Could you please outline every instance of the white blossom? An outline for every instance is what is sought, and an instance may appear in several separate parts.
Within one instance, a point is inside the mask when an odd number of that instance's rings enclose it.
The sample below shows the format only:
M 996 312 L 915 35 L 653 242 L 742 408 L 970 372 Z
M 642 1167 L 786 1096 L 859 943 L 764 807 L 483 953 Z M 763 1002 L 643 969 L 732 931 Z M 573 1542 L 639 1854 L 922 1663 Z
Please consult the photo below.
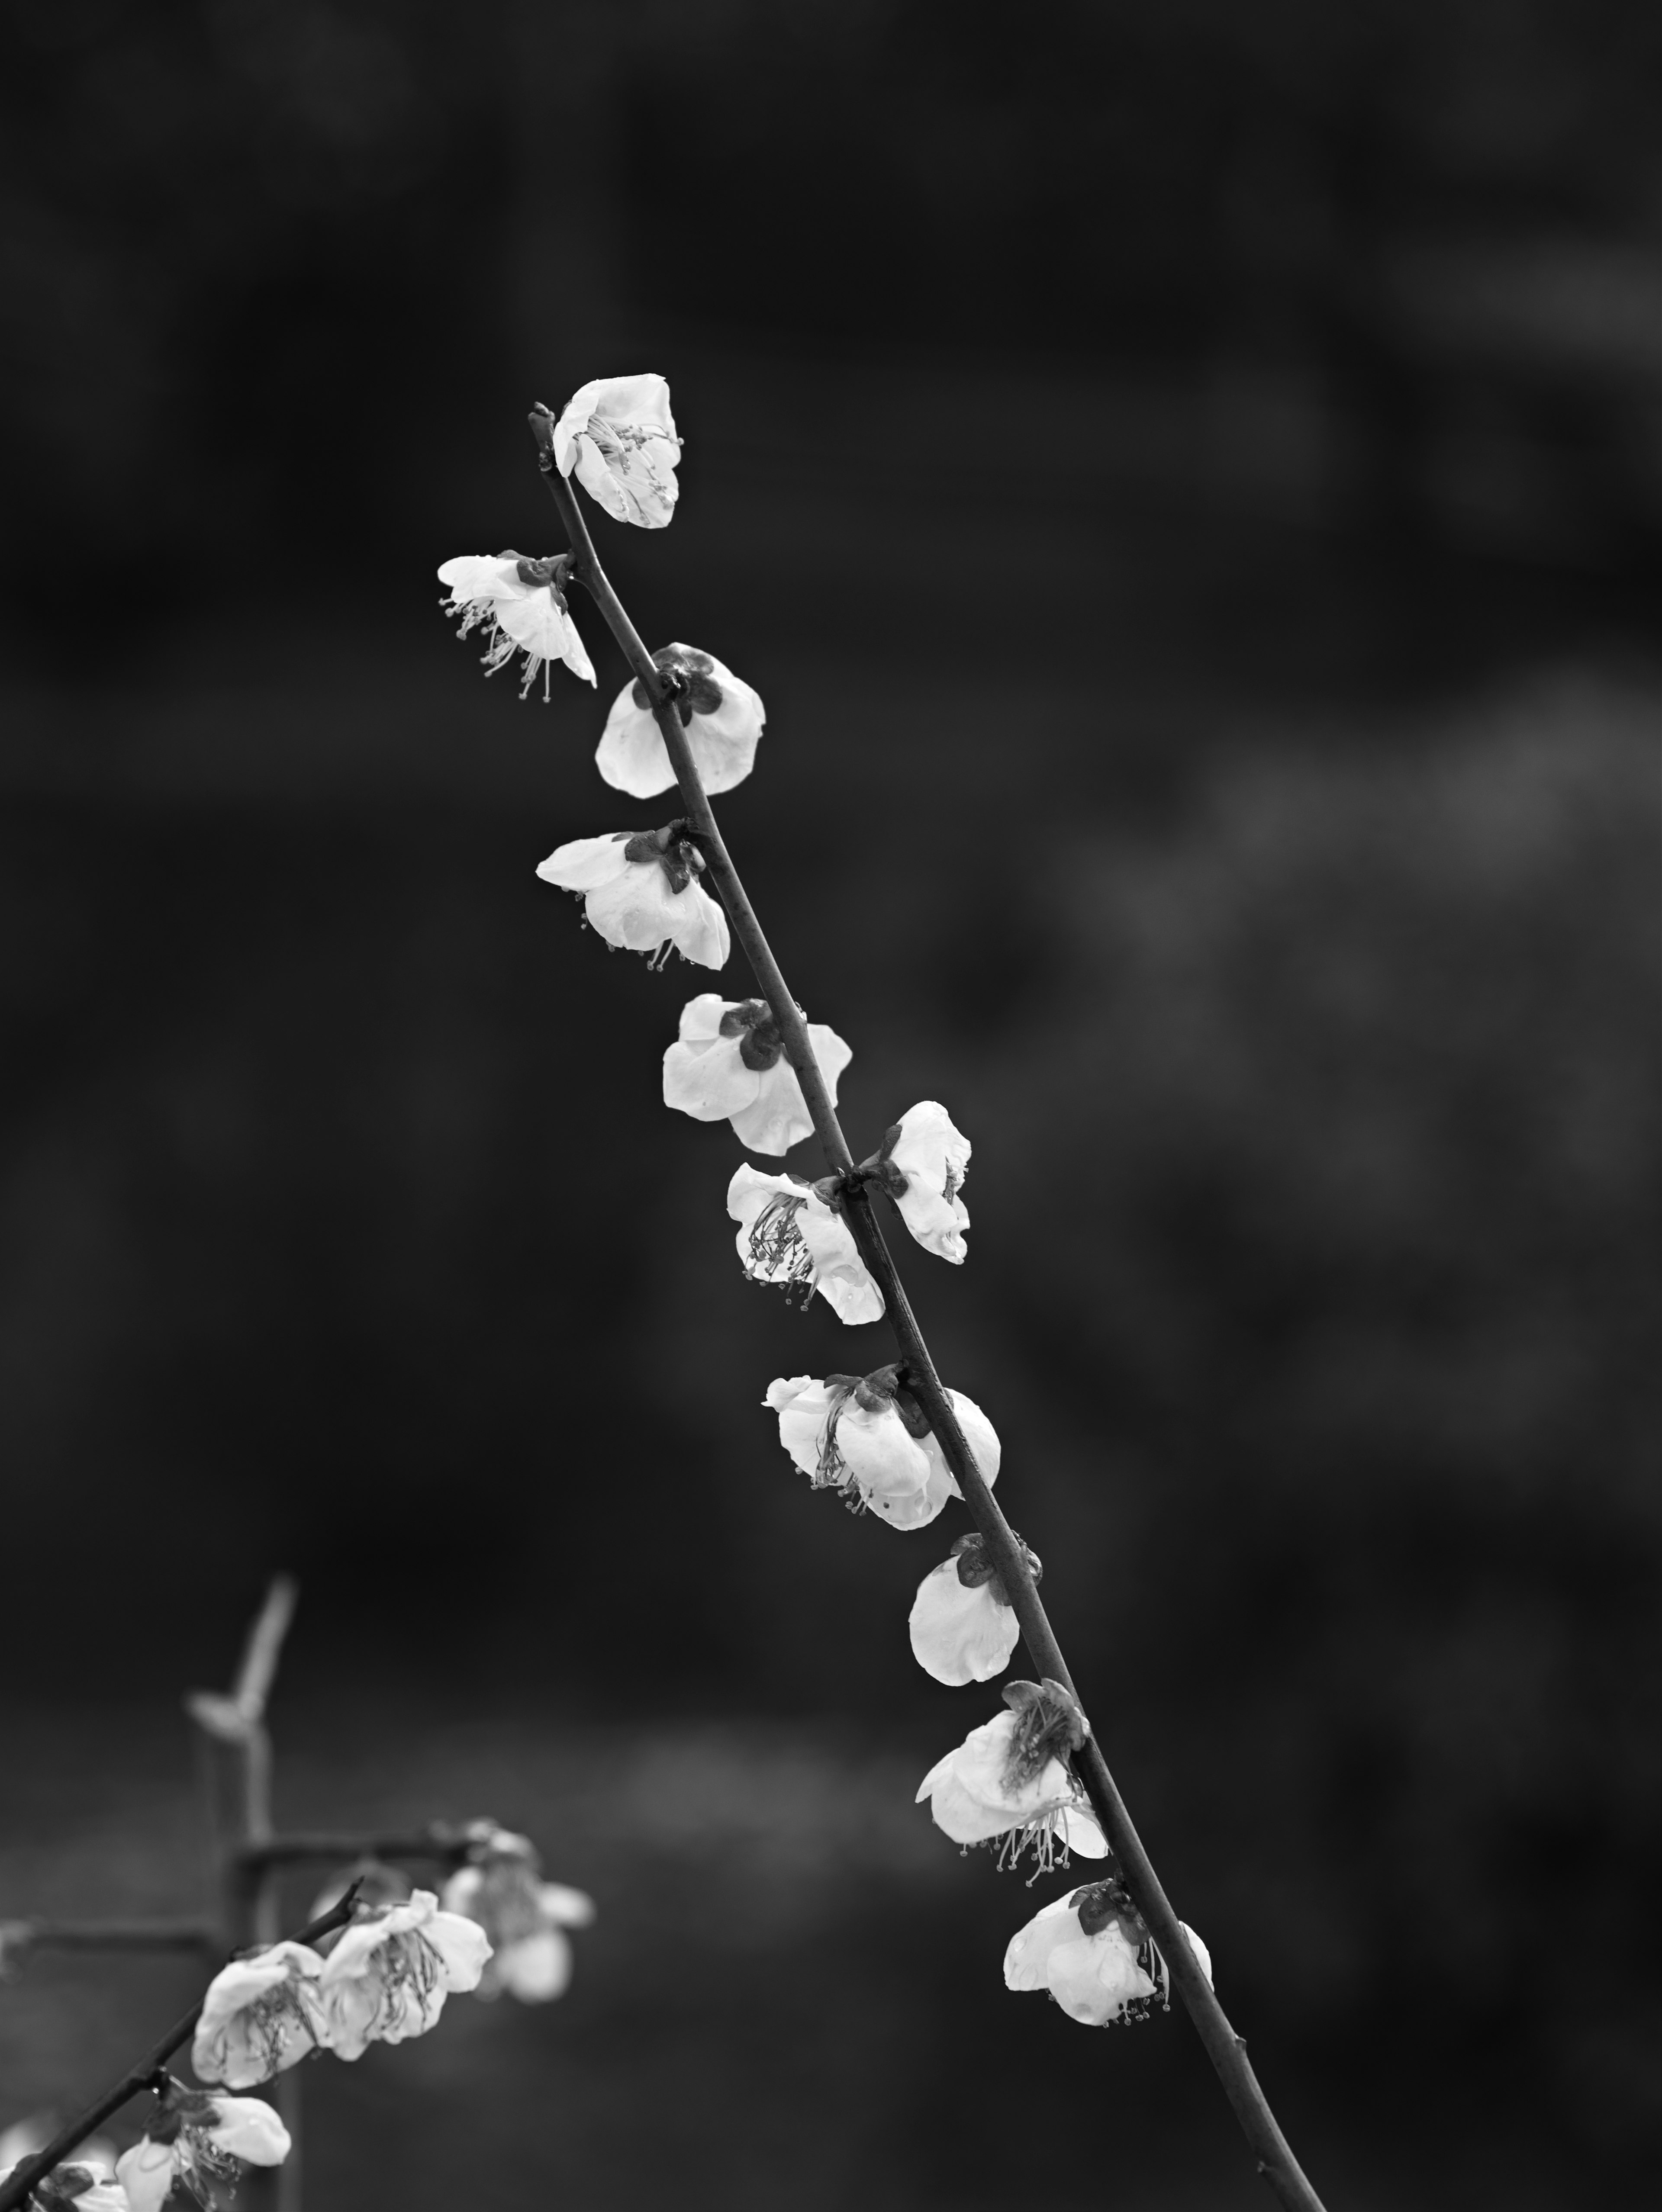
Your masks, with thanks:
M 939 1445 L 912 1394 L 899 1384 L 892 1366 L 864 1377 L 842 1375 L 776 1378 L 763 1401 L 778 1415 L 781 1443 L 816 1487 L 836 1487 L 855 1508 L 866 1507 L 895 1528 L 915 1528 L 931 1522 L 959 1490 Z M 946 1392 L 983 1476 L 989 1485 L 996 1479 L 1001 1449 L 995 1430 L 974 1402 L 959 1392 Z
M 1047 1989 L 1070 2017 L 1087 2025 L 1103 2026 L 1145 2015 L 1153 2002 L 1169 2002 L 1167 1966 L 1117 1880 L 1075 1890 L 1046 1905 L 1010 1941 L 1003 1964 L 1006 1985 L 1015 1991 Z M 1209 1984 L 1211 1978 L 1210 1954 L 1192 1929 L 1179 1923 Z
M 639 834 L 623 832 L 573 841 L 557 849 L 536 871 L 542 879 L 583 896 L 586 919 L 612 945 L 644 952 L 661 966 L 673 948 L 691 962 L 717 969 L 725 964 L 731 949 L 726 915 L 696 880 L 704 867 L 701 854 L 672 829 Z
M 551 665 L 563 660 L 575 676 L 594 685 L 596 675 L 549 562 L 533 561 L 510 550 L 498 556 L 456 556 L 442 563 L 436 574 L 451 595 L 441 605 L 462 617 L 456 634 L 464 637 L 478 626 L 487 626 L 486 650 L 483 657 L 487 673 L 495 674 L 521 652 L 526 657 L 520 696 L 527 696 L 540 668 L 546 700 Z
M 708 793 L 722 793 L 749 776 L 765 720 L 762 701 L 755 690 L 708 653 L 685 644 L 674 643 L 654 653 L 652 659 L 661 672 L 684 679 L 685 688 L 675 702 L 702 784 Z M 619 694 L 610 712 L 595 757 L 600 774 L 607 784 L 643 799 L 673 788 L 676 780 L 665 741 L 642 684 L 637 678 Z
M 475 1989 L 491 1949 L 484 1931 L 473 1920 L 440 1909 L 435 1893 L 417 1889 L 408 1900 L 349 1925 L 324 1961 L 320 1983 L 327 2045 L 341 2058 L 356 2061 L 371 2041 L 398 2042 L 430 2029 L 440 2016 L 447 1994 Z
M 960 1264 L 967 1255 L 963 1233 L 969 1226 L 969 1212 L 958 1194 L 965 1182 L 971 1151 L 971 1142 L 954 1126 L 945 1108 L 934 1101 L 924 1101 L 910 1108 L 889 1131 L 874 1164 L 877 1179 L 892 1197 L 914 1240 L 943 1258 Z
M 46 2212 L 131 2212 L 125 2188 L 115 2179 L 112 2158 L 105 2154 L 107 2146 L 89 2142 L 78 2147 L 69 2160 L 55 2166 L 32 2189 L 30 2203 Z M 36 2131 L 29 2122 L 17 2123 L 0 2134 L 0 2184 L 3 2184 L 22 2159 L 36 2154 L 51 2138 L 52 2130 Z
M 251 2087 L 295 2064 L 322 2043 L 322 2011 L 318 1984 L 324 1960 L 308 1947 L 285 1940 L 249 1958 L 234 1960 L 216 1975 L 206 1992 L 192 2050 L 192 2064 L 199 2079 L 238 2089 Z
M 963 1744 L 933 1766 L 920 1785 L 916 1800 L 929 1799 L 933 1819 L 949 1838 L 963 1845 L 1000 1838 L 999 1864 L 1014 1864 L 1030 1845 L 1039 1867 L 1047 1870 L 1059 1850 L 1063 1864 L 1070 1850 L 1087 1857 L 1104 1857 L 1108 1847 L 1082 1790 L 1057 1753 L 1077 1747 L 1087 1730 L 1076 1704 L 1058 1685 L 1007 1684 L 1003 1695 L 1011 1709 L 971 1732 Z
M 273 2108 L 258 2099 L 174 2090 L 159 2119 L 152 2120 L 145 2135 L 117 2160 L 116 2174 L 131 2212 L 159 2212 L 177 2179 L 202 2202 L 208 2201 L 207 2182 L 233 2178 L 236 2161 L 266 2166 L 280 2164 L 292 2148 L 289 2132 Z
M 784 1058 L 779 1031 L 765 1001 L 757 999 L 734 1003 L 708 993 L 687 1003 L 680 1017 L 679 1039 L 665 1051 L 663 1068 L 664 1103 L 704 1122 L 727 1118 L 742 1143 L 753 1151 L 779 1156 L 812 1133 L 813 1123 L 795 1069 Z M 807 1035 L 832 1103 L 836 1103 L 838 1077 L 852 1060 L 851 1048 L 825 1024 L 808 1024 Z
M 596 1914 L 593 1900 L 582 1890 L 540 1880 L 539 1857 L 528 1839 L 491 1826 L 475 1846 L 472 1863 L 453 1874 L 443 1893 L 444 1909 L 478 1923 L 493 1948 L 474 1994 L 490 2000 L 504 1990 L 524 2002 L 546 2002 L 560 1996 L 570 1982 L 573 1954 L 565 1929 L 591 1925 Z
M 742 1265 L 752 1280 L 801 1291 L 804 1299 L 818 1291 L 844 1323 L 855 1324 L 879 1320 L 884 1310 L 883 1295 L 866 1268 L 844 1218 L 825 1200 L 812 1184 L 794 1176 L 770 1174 L 746 1164 L 736 1170 L 728 1190 L 728 1213 L 740 1224 L 734 1243 Z
M 1008 1665 L 1020 1636 L 1016 1616 L 978 1535 L 959 1539 L 951 1556 L 920 1583 L 908 1621 L 911 1650 L 919 1664 L 934 1679 L 953 1686 L 993 1678 Z
M 552 428 L 554 461 L 563 476 L 576 477 L 600 505 L 618 520 L 649 529 L 665 526 L 669 523 L 679 492 L 675 475 L 681 447 L 671 415 L 668 385 L 661 375 L 650 373 L 632 376 L 594 380 L 581 386 L 568 403 Z

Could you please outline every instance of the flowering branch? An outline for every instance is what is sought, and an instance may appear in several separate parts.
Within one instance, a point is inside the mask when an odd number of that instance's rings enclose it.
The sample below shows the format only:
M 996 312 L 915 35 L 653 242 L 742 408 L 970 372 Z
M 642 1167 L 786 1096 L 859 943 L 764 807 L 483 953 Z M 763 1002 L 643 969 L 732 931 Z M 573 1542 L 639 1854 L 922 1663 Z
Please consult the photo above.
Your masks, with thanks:
M 767 1003 L 785 1057 L 795 1072 L 831 1175 L 815 1194 L 839 1208 L 882 1297 L 900 1356 L 898 1379 L 922 1410 L 977 1527 L 1040 1678 L 1075 1698 L 1072 1680 L 1036 1587 L 1027 1553 L 993 1498 L 925 1342 L 873 1210 L 868 1186 L 887 1187 L 880 1159 L 857 1167 L 841 1127 L 801 1011 L 785 982 L 717 825 L 680 710 L 689 678 L 674 663 L 665 668 L 646 648 L 602 568 L 573 488 L 557 458 L 557 417 L 540 406 L 529 417 L 542 472 L 566 531 L 571 552 L 550 567 L 557 589 L 579 582 L 594 600 L 636 679 L 636 696 L 648 704 L 673 772 L 686 820 L 674 827 L 696 848 Z M 1300 2168 L 1263 2095 L 1248 2057 L 1154 1870 L 1094 1735 L 1086 1729 L 1072 1752 L 1073 1764 L 1116 1858 L 1126 1893 L 1157 1943 L 1257 2160 L 1258 2171 L 1288 2212 L 1322 2212 L 1320 2201 Z
M 192 2036 L 204 2008 L 200 1999 L 131 2070 L 63 2129 L 41 2150 L 21 2161 L 0 2184 L 0 2212 L 13 2212 L 27 2203 L 32 2191 L 58 2164 L 124 2104 L 155 2086 L 168 2061 Z M 352 1922 L 356 1907 L 358 1885 L 355 1882 L 332 1908 L 308 1923 L 291 1941 L 308 1946 Z

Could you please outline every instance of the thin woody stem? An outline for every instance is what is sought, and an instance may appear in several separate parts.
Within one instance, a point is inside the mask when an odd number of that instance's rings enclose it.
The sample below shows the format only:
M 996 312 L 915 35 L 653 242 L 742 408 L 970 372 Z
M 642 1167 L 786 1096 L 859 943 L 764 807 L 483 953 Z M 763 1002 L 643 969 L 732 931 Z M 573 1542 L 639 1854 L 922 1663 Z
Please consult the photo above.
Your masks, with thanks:
M 684 810 L 733 927 L 777 1025 L 786 1057 L 795 1070 L 829 1168 L 844 1178 L 844 1212 L 868 1268 L 881 1290 L 909 1385 L 926 1414 L 1012 1605 L 1035 1671 L 1073 1692 L 1072 1680 L 1018 1540 L 977 1466 L 912 1310 L 863 1184 L 853 1176 L 854 1162 L 813 1053 L 804 1015 L 789 992 L 726 847 L 696 766 L 677 704 L 604 572 L 573 489 L 552 462 L 551 418 L 540 409 L 529 417 L 542 472 L 566 529 L 572 556 L 567 575 L 592 596 L 650 702 L 674 772 Z M 1273 2115 L 1247 2057 L 1245 2045 L 1225 2015 L 1154 1870 L 1093 1732 L 1075 1758 L 1075 1765 L 1123 1872 L 1128 1891 L 1160 1948 L 1257 2160 L 1258 2172 L 1288 2212 L 1324 2212 Z
M 132 2098 L 153 2087 L 167 2062 L 193 2034 L 204 2006 L 200 1999 L 142 2060 L 67 2125 L 40 2152 L 22 2160 L 0 2185 L 0 2212 L 12 2212 L 27 2203 L 33 2189 L 102 2123 Z M 355 1882 L 335 1905 L 300 1930 L 290 1941 L 308 1945 L 351 1921 L 356 1907 L 357 1886 Z

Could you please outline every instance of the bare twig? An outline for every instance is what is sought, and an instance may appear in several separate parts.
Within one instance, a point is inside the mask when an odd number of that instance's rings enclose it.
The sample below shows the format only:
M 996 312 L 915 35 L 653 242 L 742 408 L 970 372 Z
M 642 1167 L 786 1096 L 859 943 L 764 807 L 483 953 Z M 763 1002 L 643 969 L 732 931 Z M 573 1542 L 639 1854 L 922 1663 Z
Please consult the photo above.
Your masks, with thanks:
M 220 1948 L 218 1929 L 210 1922 L 186 1918 L 145 1920 L 61 1920 L 39 1917 L 0 1922 L 0 1954 L 11 1948 L 81 1951 L 100 1950 L 169 1950 L 196 1949 L 215 1952 Z
M 35 2186 L 121 2106 L 153 2087 L 169 2060 L 192 2035 L 204 2007 L 199 1999 L 144 2057 L 70 2123 L 41 2150 L 20 2162 L 0 2185 L 0 2212 L 12 2212 L 27 2203 Z M 302 1944 L 311 1944 L 352 1920 L 357 1892 L 355 1883 L 335 1905 L 298 1931 L 291 1940 Z
M 854 1161 L 813 1051 L 804 1015 L 788 990 L 721 834 L 671 693 L 604 572 L 573 489 L 552 462 L 551 418 L 540 408 L 529 417 L 541 470 L 566 530 L 572 556 L 567 575 L 590 592 L 648 698 L 662 735 L 690 826 L 797 1074 L 829 1169 L 845 1179 L 843 1204 L 865 1263 L 881 1289 L 909 1386 L 922 1404 L 1014 1608 L 1036 1672 L 1072 1690 L 1071 1678 L 1020 1544 L 977 1466 L 946 1394 L 864 1188 L 853 1177 Z M 1130 1895 L 1159 1946 L 1268 2185 L 1288 2212 L 1322 2212 L 1321 2204 L 1273 2115 L 1247 2057 L 1245 2042 L 1233 2030 L 1195 1955 L 1137 1834 L 1093 1734 L 1075 1759 L 1081 1778 L 1121 1867 Z

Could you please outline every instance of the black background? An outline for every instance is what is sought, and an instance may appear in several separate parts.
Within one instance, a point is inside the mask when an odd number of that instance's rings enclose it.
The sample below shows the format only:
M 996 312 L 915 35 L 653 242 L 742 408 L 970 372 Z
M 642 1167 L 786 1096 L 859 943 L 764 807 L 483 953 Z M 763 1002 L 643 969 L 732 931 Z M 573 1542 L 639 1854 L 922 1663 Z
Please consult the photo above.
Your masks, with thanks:
M 772 1375 L 877 1365 L 887 1350 L 744 1284 L 721 1202 L 737 1144 L 657 1103 L 657 1061 L 702 974 L 610 954 L 531 871 L 563 839 L 661 818 L 600 785 L 589 756 L 622 668 L 581 603 L 601 684 L 523 708 L 445 633 L 432 570 L 453 552 L 558 547 L 522 416 L 597 373 L 663 371 L 686 445 L 672 530 L 595 529 L 638 624 L 712 649 L 762 690 L 770 734 L 722 820 L 797 994 L 855 1047 L 842 1094 L 856 1153 L 915 1097 L 940 1097 L 976 1142 L 970 1264 L 904 1261 L 942 1369 L 1001 1428 L 1007 1510 L 1049 1563 L 1046 1593 L 1111 1762 L 1296 2138 L 1335 2206 L 1635 2202 L 1657 2073 L 1641 1949 L 1652 1882 L 1653 904 L 1662 340 L 1656 27 L 1650 10 L 1600 4 L 827 4 L 66 5 L 9 9 L 6 393 L 4 1523 L 15 1826 L 0 1912 L 190 1903 L 188 1766 L 176 1692 L 225 1674 L 267 1572 L 292 1565 L 305 1596 L 275 1717 L 295 1817 L 495 1810 L 603 1902 L 570 1998 L 534 2019 L 461 2006 L 426 2045 L 320 2081 L 309 2202 L 447 2203 L 483 2182 L 502 2203 L 939 2206 L 1245 2204 L 1257 2185 L 1180 2021 L 1103 2039 L 997 1986 L 1001 1943 L 1044 1896 L 953 1855 L 906 1806 L 916 1778 L 995 1701 L 928 1686 L 905 1652 L 904 1606 L 960 1524 L 900 1540 L 806 1493 L 757 1403 Z M 4 2123 L 125 2060 L 186 1970 L 37 1963 L 0 1994 Z

